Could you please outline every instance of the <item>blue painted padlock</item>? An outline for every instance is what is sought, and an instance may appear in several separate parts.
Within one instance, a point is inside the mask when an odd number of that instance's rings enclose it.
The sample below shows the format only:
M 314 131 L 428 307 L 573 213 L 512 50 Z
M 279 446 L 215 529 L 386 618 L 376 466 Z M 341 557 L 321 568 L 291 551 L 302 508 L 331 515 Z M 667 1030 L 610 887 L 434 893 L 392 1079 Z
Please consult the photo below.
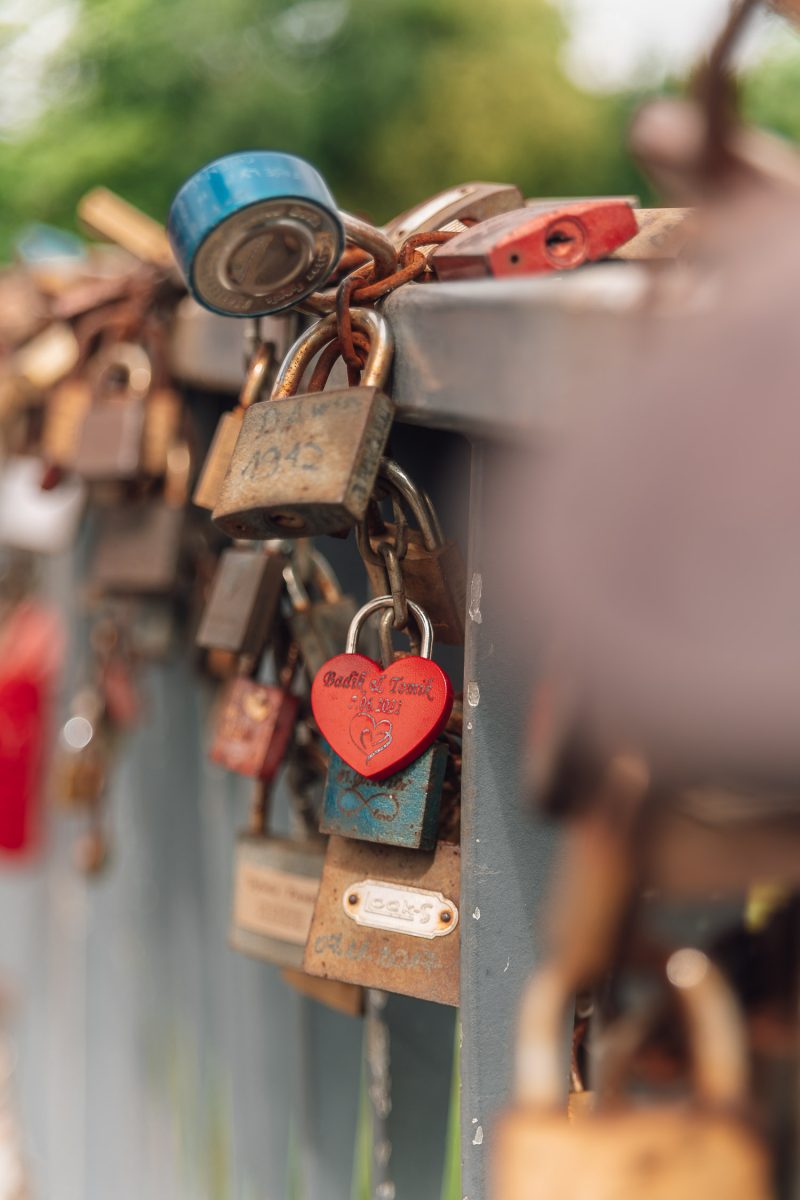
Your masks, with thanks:
M 332 751 L 330 756 L 320 831 L 366 841 L 429 851 L 435 847 L 440 804 L 448 753 L 446 745 L 437 741 L 424 754 L 398 773 L 380 781 L 370 781 L 357 773 Z
M 271 314 L 292 307 L 320 287 L 336 265 L 344 245 L 344 229 L 335 203 L 322 177 L 308 162 L 291 155 L 266 150 L 229 154 L 206 165 L 183 184 L 172 203 L 168 221 L 168 233 L 175 257 L 196 300 L 208 309 L 227 316 L 248 317 Z

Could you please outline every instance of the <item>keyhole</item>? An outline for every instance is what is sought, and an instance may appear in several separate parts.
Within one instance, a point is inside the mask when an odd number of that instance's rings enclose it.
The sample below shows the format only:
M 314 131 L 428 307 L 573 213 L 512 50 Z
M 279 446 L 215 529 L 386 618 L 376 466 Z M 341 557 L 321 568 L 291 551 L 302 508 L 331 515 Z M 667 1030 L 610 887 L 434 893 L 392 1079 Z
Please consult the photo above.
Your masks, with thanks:
M 560 268 L 568 268 L 576 266 L 586 260 L 587 240 L 585 229 L 581 223 L 571 218 L 555 219 L 546 232 L 544 242 L 545 254 L 553 266 Z

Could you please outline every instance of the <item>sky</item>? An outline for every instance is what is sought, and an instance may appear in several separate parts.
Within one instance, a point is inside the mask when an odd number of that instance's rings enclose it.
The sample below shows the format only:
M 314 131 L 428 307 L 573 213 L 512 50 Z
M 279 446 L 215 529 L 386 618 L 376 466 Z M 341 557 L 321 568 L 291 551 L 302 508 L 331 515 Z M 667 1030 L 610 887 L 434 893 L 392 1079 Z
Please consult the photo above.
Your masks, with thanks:
M 585 86 L 596 88 L 614 88 L 632 84 L 655 82 L 666 74 L 680 72 L 693 63 L 708 46 L 723 23 L 729 7 L 728 0 L 619 0 L 555 0 L 567 18 L 571 33 L 567 56 L 567 65 L 571 75 Z M 767 49 L 797 37 L 780 17 L 757 14 L 741 47 L 741 55 L 746 61 L 759 57 Z

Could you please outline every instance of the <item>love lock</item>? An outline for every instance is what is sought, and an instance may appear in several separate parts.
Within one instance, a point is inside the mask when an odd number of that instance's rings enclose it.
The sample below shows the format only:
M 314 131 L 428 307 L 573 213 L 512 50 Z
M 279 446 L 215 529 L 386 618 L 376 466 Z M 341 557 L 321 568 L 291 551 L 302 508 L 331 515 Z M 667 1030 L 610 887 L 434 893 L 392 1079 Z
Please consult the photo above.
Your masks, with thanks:
M 421 634 L 420 654 L 407 656 L 383 668 L 376 661 L 355 652 L 362 623 L 373 613 L 393 607 L 392 597 L 384 596 L 367 603 L 356 614 L 350 626 L 345 651 L 326 662 L 313 680 L 311 694 L 312 709 L 321 732 L 338 756 L 359 774 L 370 780 L 383 779 L 396 773 L 422 755 L 446 725 L 453 705 L 453 688 L 445 672 L 432 661 L 433 629 L 429 618 L 416 603 L 408 602 Z

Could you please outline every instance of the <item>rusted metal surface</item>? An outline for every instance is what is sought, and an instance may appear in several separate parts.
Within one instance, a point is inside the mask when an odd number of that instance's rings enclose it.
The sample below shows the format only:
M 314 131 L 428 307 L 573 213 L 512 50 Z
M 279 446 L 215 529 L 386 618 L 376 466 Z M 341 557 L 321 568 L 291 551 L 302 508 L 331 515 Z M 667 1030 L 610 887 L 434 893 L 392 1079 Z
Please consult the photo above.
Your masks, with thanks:
M 224 768 L 256 779 L 267 780 L 273 776 L 284 756 L 297 714 L 298 698 L 282 687 L 271 684 L 261 684 L 251 678 L 237 677 L 227 683 L 219 699 L 214 721 L 209 756 L 211 761 Z
M 304 969 L 311 974 L 372 987 L 385 987 L 395 992 L 456 1006 L 459 1001 L 459 937 L 457 929 L 460 882 L 460 854 L 457 846 L 441 842 L 433 854 L 360 843 L 337 837 L 330 837 L 322 881 L 306 948 Z M 347 911 L 358 912 L 364 882 L 372 882 L 397 889 L 389 905 L 395 905 L 394 929 L 369 927 L 358 923 Z M 440 910 L 447 915 L 446 924 L 431 936 L 432 928 Z M 404 926 L 418 929 L 418 937 L 400 931 Z
M 446 745 L 438 743 L 430 747 L 417 759 L 403 770 L 377 783 L 364 778 L 334 753 L 330 757 L 320 825 L 320 832 L 339 835 L 366 841 L 415 849 L 432 850 L 435 844 L 441 794 L 448 754 Z

